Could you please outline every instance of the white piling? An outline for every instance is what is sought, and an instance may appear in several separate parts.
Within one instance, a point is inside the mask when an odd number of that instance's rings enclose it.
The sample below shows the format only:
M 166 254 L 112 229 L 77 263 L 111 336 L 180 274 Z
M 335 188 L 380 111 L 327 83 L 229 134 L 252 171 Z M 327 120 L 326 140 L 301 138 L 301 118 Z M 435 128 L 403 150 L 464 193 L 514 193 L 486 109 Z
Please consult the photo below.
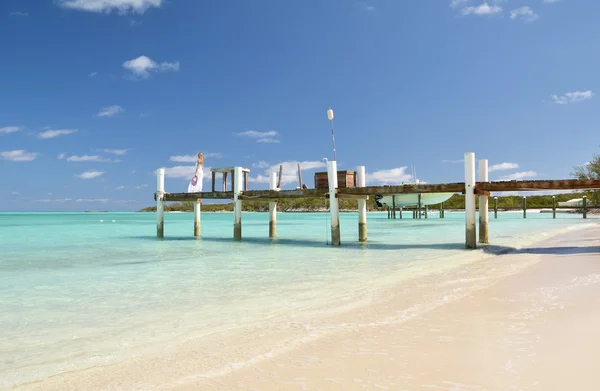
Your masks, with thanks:
M 195 201 L 194 208 L 194 236 L 196 237 L 200 237 L 201 235 L 201 202 L 199 199 Z
M 488 234 L 489 230 L 489 200 L 487 195 L 479 195 L 479 242 L 486 244 L 489 242 Z M 479 162 L 479 182 L 488 182 L 488 159 L 480 159 Z
M 277 206 L 277 202 L 269 202 L 269 238 L 276 238 L 276 226 Z M 271 172 L 270 177 L 270 190 L 277 190 L 277 172 Z
M 465 203 L 466 225 L 466 248 L 471 249 L 475 249 L 477 240 L 476 223 L 476 206 L 474 189 L 475 191 L 475 153 L 469 152 L 464 154 L 465 170 Z
M 337 161 L 327 161 L 328 177 L 329 193 L 331 224 L 331 231 L 332 245 L 337 246 L 341 244 L 340 236 L 339 215 L 339 204 L 337 196 L 336 198 L 337 192 L 338 183 L 337 172 Z
M 359 242 L 367 242 L 367 208 L 365 199 L 358 199 L 358 220 Z M 366 173 L 365 166 L 357 166 L 357 187 L 361 188 L 366 187 Z
M 157 238 L 164 238 L 164 192 L 165 186 L 164 188 L 165 169 L 160 167 L 157 171 L 157 198 L 156 196 L 157 204 Z
M 233 181 L 234 189 L 233 187 L 234 199 L 234 240 L 242 240 L 242 201 L 238 198 L 242 190 L 242 167 L 235 167 L 233 174 Z

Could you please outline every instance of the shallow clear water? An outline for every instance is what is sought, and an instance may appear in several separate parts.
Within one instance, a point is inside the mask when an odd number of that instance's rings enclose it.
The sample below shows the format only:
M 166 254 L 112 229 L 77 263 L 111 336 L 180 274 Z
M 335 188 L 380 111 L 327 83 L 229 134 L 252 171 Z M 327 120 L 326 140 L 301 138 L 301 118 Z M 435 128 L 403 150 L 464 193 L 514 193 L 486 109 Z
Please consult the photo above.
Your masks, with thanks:
M 355 213 L 341 214 L 342 248 L 328 246 L 329 214 L 278 214 L 277 242 L 268 240 L 268 214 L 243 213 L 243 242 L 233 242 L 233 216 L 229 213 L 202 214 L 202 239 L 193 238 L 193 215 L 188 213 L 166 215 L 164 240 L 155 239 L 155 214 L 132 213 L 0 213 L 0 389 L 65 371 L 104 362 L 126 360 L 142 350 L 237 327 L 293 314 L 335 310 L 362 294 L 419 274 L 427 274 L 476 260 L 506 248 L 520 247 L 541 238 L 549 232 L 585 224 L 598 223 L 598 219 L 583 220 L 580 215 L 559 214 L 554 221 L 551 214 L 529 213 L 526 221 L 520 213 L 500 213 L 498 220 L 490 218 L 490 242 L 496 247 L 474 252 L 464 251 L 464 214 L 447 212 L 444 220 L 433 214 L 428 219 L 414 220 L 405 212 L 404 219 L 388 220 L 386 213 L 369 213 L 368 218 L 369 243 L 357 243 L 357 218 Z

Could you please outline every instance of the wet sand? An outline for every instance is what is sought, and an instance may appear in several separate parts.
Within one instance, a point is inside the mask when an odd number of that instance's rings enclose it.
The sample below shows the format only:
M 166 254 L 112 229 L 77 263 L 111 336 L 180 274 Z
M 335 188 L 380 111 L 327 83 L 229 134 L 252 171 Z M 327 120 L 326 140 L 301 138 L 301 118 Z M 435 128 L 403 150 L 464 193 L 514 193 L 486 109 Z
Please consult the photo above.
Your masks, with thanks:
M 217 376 L 202 377 L 168 388 L 179 391 L 204 390 L 515 390 L 599 390 L 600 363 L 600 226 L 557 236 L 532 247 L 490 259 L 487 268 L 469 271 L 471 281 L 480 281 L 480 285 L 462 286 L 458 291 L 467 291 L 463 296 L 448 297 L 447 303 L 411 312 L 411 307 L 406 307 L 405 312 L 387 322 L 340 324 L 347 325 L 279 355 L 273 355 Z M 506 277 L 490 278 L 494 271 L 505 270 Z M 366 314 L 360 317 L 365 320 L 376 313 Z M 404 301 L 405 296 L 399 295 L 398 300 Z

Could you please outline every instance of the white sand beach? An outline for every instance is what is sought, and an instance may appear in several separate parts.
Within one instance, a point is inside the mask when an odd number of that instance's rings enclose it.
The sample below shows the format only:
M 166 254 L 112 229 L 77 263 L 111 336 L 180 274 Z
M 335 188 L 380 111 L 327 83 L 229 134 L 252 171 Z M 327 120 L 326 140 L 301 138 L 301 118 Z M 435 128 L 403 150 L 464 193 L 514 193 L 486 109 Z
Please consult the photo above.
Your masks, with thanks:
M 496 257 L 491 260 L 499 269 L 511 264 L 517 273 L 497 280 L 490 279 L 491 285 L 480 289 L 475 288 L 465 296 L 414 316 L 407 314 L 406 319 L 336 332 L 285 353 L 218 377 L 200 379 L 175 389 L 180 390 L 548 390 L 597 390 L 600 346 L 600 227 L 555 237 L 526 250 Z

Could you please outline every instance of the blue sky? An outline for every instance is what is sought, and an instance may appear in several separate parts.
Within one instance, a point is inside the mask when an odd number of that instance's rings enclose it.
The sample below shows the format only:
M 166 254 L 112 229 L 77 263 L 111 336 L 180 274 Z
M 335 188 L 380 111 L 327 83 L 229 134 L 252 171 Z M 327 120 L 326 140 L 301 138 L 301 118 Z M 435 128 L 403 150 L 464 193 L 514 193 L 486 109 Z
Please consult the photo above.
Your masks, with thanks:
M 369 185 L 410 180 L 411 164 L 416 166 L 419 179 L 431 183 L 463 181 L 463 152 L 472 151 L 495 167 L 489 179 L 531 178 L 540 179 L 567 178 L 572 167 L 586 162 L 598 147 L 600 53 L 597 49 L 599 2 L 590 0 L 487 0 L 360 1 L 348 0 L 304 1 L 260 0 L 3 0 L 0 4 L 0 87 L 0 210 L 134 210 L 153 204 L 156 167 L 167 167 L 166 191 L 185 191 L 194 165 L 189 155 L 205 152 L 207 168 L 241 165 L 251 168 L 251 189 L 267 188 L 268 171 L 285 162 L 285 188 L 296 187 L 296 162 L 302 162 L 304 180 L 312 187 L 312 176 L 323 157 L 333 159 L 327 107 L 334 108 L 338 164 L 342 170 L 366 165 Z M 206 174 L 204 185 L 208 189 L 210 177 Z

